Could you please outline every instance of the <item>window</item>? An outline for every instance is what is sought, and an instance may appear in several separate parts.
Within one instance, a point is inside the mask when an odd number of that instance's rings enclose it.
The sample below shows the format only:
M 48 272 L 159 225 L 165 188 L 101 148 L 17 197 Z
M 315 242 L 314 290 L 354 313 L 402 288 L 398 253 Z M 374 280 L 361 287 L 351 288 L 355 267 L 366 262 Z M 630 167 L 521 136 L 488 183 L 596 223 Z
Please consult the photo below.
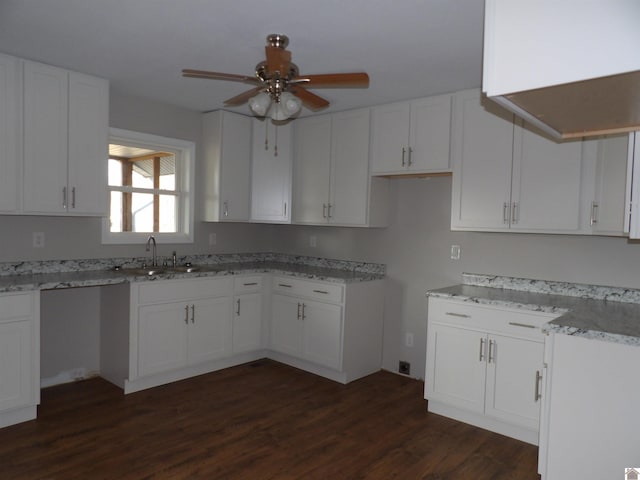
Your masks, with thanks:
M 103 222 L 103 243 L 137 243 L 143 241 L 151 234 L 160 240 L 164 240 L 173 243 L 188 243 L 193 241 L 193 188 L 195 145 L 191 142 L 118 129 L 111 129 L 110 136 L 108 167 L 109 215 Z

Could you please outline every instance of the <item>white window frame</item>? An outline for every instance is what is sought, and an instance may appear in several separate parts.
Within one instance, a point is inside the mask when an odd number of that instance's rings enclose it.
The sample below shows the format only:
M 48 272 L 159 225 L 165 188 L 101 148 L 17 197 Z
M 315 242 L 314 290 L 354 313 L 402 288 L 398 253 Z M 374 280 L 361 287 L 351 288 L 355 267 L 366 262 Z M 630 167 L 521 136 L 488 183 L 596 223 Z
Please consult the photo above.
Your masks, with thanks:
M 195 166 L 195 142 L 110 127 L 109 143 L 121 144 L 140 148 L 155 149 L 160 151 L 171 150 L 179 152 L 180 158 L 179 173 L 176 177 L 176 188 L 180 193 L 178 197 L 178 232 L 173 233 L 161 232 L 110 232 L 110 193 L 109 197 L 108 216 L 102 219 L 102 244 L 137 244 L 146 241 L 150 234 L 154 236 L 158 242 L 169 243 L 194 243 Z

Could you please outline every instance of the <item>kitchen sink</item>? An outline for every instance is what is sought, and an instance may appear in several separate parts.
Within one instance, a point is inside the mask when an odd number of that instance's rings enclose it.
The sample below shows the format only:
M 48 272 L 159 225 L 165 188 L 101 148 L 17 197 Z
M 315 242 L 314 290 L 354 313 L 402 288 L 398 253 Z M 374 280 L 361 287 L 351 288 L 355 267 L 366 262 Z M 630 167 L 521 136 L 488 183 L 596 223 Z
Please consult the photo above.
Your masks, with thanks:
M 142 276 L 151 276 L 161 274 L 167 272 L 167 270 L 163 268 L 159 267 L 153 267 L 149 268 L 133 268 L 121 269 L 120 271 L 127 274 Z
M 168 272 L 183 273 L 189 273 L 196 272 L 200 271 L 200 267 L 191 265 L 187 266 L 183 266 L 169 267 L 166 269 Z

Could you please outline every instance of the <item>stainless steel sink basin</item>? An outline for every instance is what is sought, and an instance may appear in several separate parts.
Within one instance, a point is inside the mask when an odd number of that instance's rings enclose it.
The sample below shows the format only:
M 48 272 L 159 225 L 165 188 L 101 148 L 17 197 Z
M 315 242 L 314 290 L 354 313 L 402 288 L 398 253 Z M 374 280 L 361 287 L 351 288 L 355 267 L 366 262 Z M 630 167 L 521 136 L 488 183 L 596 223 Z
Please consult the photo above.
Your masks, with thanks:
M 191 273 L 200 271 L 200 267 L 191 265 L 189 266 L 181 266 L 171 267 L 167 268 L 167 271 L 171 272 L 182 273 Z
M 150 268 L 142 268 L 122 269 L 121 271 L 128 274 L 144 276 L 151 276 L 161 274 L 166 272 L 166 269 L 158 267 L 152 267 Z

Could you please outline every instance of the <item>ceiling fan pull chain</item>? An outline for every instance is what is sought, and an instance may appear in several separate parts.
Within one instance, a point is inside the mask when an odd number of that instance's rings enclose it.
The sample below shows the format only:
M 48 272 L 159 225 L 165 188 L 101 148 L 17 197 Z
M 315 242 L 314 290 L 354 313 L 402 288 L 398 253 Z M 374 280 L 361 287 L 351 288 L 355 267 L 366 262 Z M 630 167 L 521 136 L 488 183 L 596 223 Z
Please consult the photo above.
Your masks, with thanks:
M 267 121 L 265 121 L 265 150 L 268 150 L 268 126 L 269 122 Z
M 274 152 L 274 156 L 277 157 L 278 155 L 278 125 L 275 125 L 275 136 L 274 134 L 275 139 Z

